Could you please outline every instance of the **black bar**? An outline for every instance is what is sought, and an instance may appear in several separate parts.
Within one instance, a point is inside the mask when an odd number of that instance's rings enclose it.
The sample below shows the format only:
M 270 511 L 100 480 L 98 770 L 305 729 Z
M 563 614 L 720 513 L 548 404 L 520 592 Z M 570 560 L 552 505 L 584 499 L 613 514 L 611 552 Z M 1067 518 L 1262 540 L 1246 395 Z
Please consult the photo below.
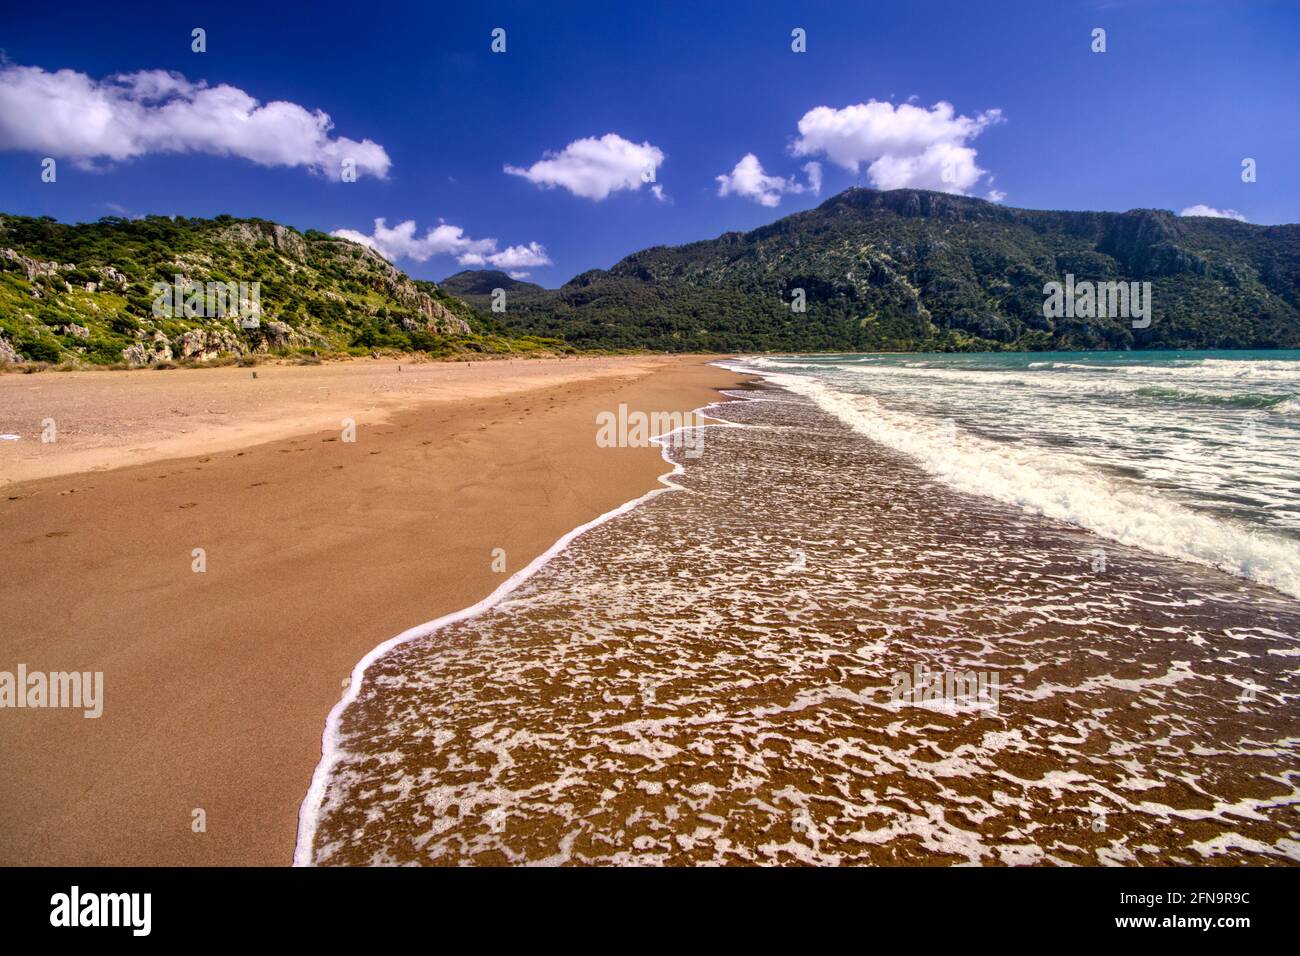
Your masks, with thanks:
M 1207 868 L 1199 869 L 729 869 L 725 870 L 451 869 L 9 869 L 4 874 L 0 914 L 7 942 L 27 938 L 102 940 L 223 943 L 270 938 L 311 942 L 381 942 L 395 932 L 415 933 L 437 948 L 478 941 L 496 947 L 512 938 L 529 945 L 584 940 L 613 943 L 658 937 L 683 943 L 763 941 L 775 927 L 808 932 L 808 943 L 830 928 L 859 935 L 864 945 L 882 945 L 899 932 L 934 945 L 1016 938 L 1061 944 L 1100 938 L 1183 941 L 1195 935 L 1222 946 L 1294 929 L 1295 878 L 1288 868 Z M 52 927 L 53 898 L 75 886 L 81 894 L 150 893 L 148 937 L 135 937 L 131 927 Z M 1154 921 L 1154 925 L 1119 924 L 1133 919 Z M 1209 928 L 1186 921 L 1211 919 Z

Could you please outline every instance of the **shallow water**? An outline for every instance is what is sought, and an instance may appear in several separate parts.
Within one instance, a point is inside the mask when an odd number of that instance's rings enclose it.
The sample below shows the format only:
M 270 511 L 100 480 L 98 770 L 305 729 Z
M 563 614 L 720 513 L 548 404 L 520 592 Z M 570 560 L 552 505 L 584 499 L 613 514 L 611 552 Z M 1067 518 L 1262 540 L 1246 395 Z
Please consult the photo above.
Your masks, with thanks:
M 1117 543 L 989 497 L 958 491 L 909 455 L 874 441 L 804 396 L 769 384 L 712 411 L 740 427 L 708 428 L 703 458 L 684 459 L 680 487 L 581 535 L 496 608 L 397 647 L 373 663 L 341 722 L 341 752 L 318 813 L 312 857 L 317 863 L 1083 863 L 1264 863 L 1300 861 L 1296 816 L 1300 721 L 1296 707 L 1300 602 L 1240 578 Z M 897 703 L 890 682 L 918 666 L 996 673 L 1001 690 L 993 710 L 937 710 Z
M 903 452 L 951 486 L 1086 527 L 1106 537 L 1162 554 L 1213 565 L 1300 597 L 1300 351 L 1241 352 L 1155 352 L 836 355 L 747 359 L 740 362 L 816 401 L 868 437 Z

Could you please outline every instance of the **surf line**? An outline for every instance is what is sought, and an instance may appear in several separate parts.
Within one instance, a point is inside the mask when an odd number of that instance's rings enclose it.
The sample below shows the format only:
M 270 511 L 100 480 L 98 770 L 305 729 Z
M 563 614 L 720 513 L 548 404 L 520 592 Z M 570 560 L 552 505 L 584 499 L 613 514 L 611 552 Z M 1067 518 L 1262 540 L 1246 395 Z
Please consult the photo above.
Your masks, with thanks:
M 322 756 L 316 767 L 307 793 L 300 807 L 297 837 L 293 861 L 293 866 L 311 866 L 316 833 L 330 777 L 343 756 L 340 744 L 340 726 L 343 713 L 358 698 L 364 677 L 371 664 L 392 649 L 415 639 L 428 636 L 449 625 L 479 616 L 491 609 L 535 574 L 572 541 L 587 531 L 628 512 L 663 493 L 685 489 L 671 480 L 685 472 L 685 466 L 669 457 L 670 439 L 678 432 L 698 428 L 745 428 L 750 426 L 721 420 L 681 427 L 649 440 L 659 446 L 663 460 L 672 465 L 672 470 L 656 478 L 661 485 L 568 532 L 524 568 L 512 575 L 481 601 L 473 605 L 411 628 L 376 646 L 355 665 L 347 691 L 328 714 L 323 732 L 321 750 Z M 708 410 L 747 399 L 712 402 L 693 410 L 690 415 L 709 418 Z

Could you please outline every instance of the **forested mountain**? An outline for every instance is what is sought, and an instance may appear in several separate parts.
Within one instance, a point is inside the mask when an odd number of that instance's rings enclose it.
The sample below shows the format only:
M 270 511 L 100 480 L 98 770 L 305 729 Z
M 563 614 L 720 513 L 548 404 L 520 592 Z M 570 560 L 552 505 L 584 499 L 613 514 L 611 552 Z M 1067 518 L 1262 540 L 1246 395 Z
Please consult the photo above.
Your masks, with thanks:
M 677 351 L 1178 348 L 1297 347 L 1300 343 L 1300 225 L 1260 226 L 1222 218 L 1181 217 L 1156 209 L 1117 213 L 1020 210 L 973 198 L 926 191 L 850 189 L 811 209 L 755 230 L 677 247 L 655 247 L 630 255 L 608 270 L 584 272 L 556 291 L 507 294 L 506 329 L 564 338 L 575 346 L 635 347 Z M 1150 326 L 1135 329 L 1129 317 L 1044 317 L 1045 284 L 1065 281 L 1068 274 L 1078 282 L 1151 282 Z M 465 286 L 465 299 L 483 309 L 488 301 Z M 791 308 L 802 288 L 807 311 Z
M 515 295 L 543 294 L 547 292 L 542 286 L 513 278 L 504 272 L 497 270 L 463 270 L 443 280 L 439 285 L 448 293 L 463 298 L 474 296 L 484 300 L 484 305 L 489 306 L 491 293 L 498 288 Z
M 226 355 L 360 353 L 376 349 L 423 351 L 437 356 L 571 347 L 679 351 L 810 351 L 1300 347 L 1300 225 L 1260 226 L 1222 218 L 1178 217 L 1167 211 L 1064 212 L 1015 209 L 973 198 L 925 191 L 850 189 L 811 209 L 755 230 L 677 247 L 652 247 L 627 257 L 608 270 L 591 270 L 553 291 L 494 271 L 462 271 L 439 285 L 411 279 L 368 247 L 312 231 L 304 233 L 260 219 L 108 218 L 92 224 L 64 225 L 47 218 L 0 216 L 0 361 L 77 361 L 139 365 Z M 237 316 L 158 313 L 156 283 L 176 283 L 259 283 L 260 323 L 247 329 Z M 1129 315 L 1044 314 L 1045 288 L 1051 283 L 1149 283 L 1149 323 Z M 504 313 L 491 310 L 493 289 L 505 290 Z

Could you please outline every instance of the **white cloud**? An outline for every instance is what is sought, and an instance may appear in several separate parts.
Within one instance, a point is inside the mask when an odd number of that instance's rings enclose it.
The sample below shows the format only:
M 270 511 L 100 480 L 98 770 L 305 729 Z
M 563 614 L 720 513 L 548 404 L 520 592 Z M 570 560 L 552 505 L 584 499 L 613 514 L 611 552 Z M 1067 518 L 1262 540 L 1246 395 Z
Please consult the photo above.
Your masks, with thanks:
M 98 80 L 70 69 L 47 72 L 39 67 L 0 66 L 0 149 L 17 150 L 70 159 L 83 168 L 94 168 L 96 161 L 121 161 L 156 153 L 197 153 L 240 157 L 265 166 L 302 167 L 338 181 L 344 159 L 354 160 L 357 174 L 385 178 L 392 162 L 382 146 L 368 139 L 360 141 L 330 135 L 334 124 L 326 113 L 284 101 L 261 103 L 237 87 L 193 82 L 178 73 L 152 69 Z
M 542 246 L 536 242 L 531 242 L 526 245 L 511 246 L 502 251 L 490 255 L 485 258 L 487 263 L 502 269 L 511 270 L 528 269 L 550 265 L 551 261 Z
M 1222 218 L 1228 218 L 1244 222 L 1248 221 L 1244 215 L 1233 209 L 1225 209 L 1221 210 L 1202 204 L 1198 204 L 1185 208 L 1180 212 L 1180 216 L 1196 216 Z
M 473 239 L 465 235 L 463 228 L 445 223 L 429 228 L 423 236 L 417 236 L 415 220 L 406 220 L 391 228 L 387 227 L 385 218 L 375 218 L 373 231 L 369 235 L 350 229 L 335 229 L 331 235 L 365 245 L 392 261 L 404 258 L 422 263 L 437 255 L 454 256 L 459 264 L 466 266 L 493 266 L 504 269 L 535 268 L 552 264 L 543 246 L 536 242 L 514 246 L 498 251 L 496 238 Z
M 964 194 L 987 172 L 976 164 L 976 151 L 967 144 L 990 126 L 1002 121 L 1001 111 L 995 108 L 972 117 L 956 115 L 953 105 L 942 101 L 927 109 L 906 103 L 898 106 L 875 100 L 838 109 L 822 106 L 809 110 L 798 122 L 799 136 L 791 147 L 796 156 L 822 155 L 843 168 L 856 173 L 865 162 L 871 183 L 879 189 L 922 188 Z
M 822 172 L 820 163 L 810 162 L 803 167 L 809 178 L 809 184 L 805 186 L 799 183 L 792 177 L 788 179 L 766 174 L 754 153 L 748 153 L 736 164 L 731 173 L 714 177 L 719 184 L 718 196 L 725 197 L 732 194 L 751 199 L 766 207 L 774 207 L 778 205 L 783 194 L 798 194 L 807 191 L 818 194 L 821 188 Z
M 811 161 L 802 167 L 809 180 L 809 188 L 814 195 L 820 195 L 823 181 L 823 173 L 821 164 L 815 161 Z
M 598 138 L 585 138 L 574 141 L 558 152 L 548 152 L 539 160 L 526 169 L 506 164 L 504 169 L 506 173 L 524 178 L 546 188 L 563 187 L 578 196 L 599 201 L 620 190 L 637 190 L 643 185 L 654 184 L 657 169 L 664 161 L 665 155 L 661 150 L 647 142 L 635 144 L 612 132 Z M 662 189 L 652 186 L 652 190 L 659 199 L 663 199 Z
M 778 205 L 782 194 L 788 191 L 801 191 L 802 187 L 793 181 L 765 174 L 758 159 L 752 152 L 744 156 L 735 166 L 730 174 L 720 175 L 715 178 L 719 185 L 718 196 L 723 197 L 734 194 L 750 198 L 764 206 L 773 207 Z
M 999 189 L 991 188 L 987 194 L 987 199 L 995 203 L 1001 203 L 1006 197 L 1006 193 Z

